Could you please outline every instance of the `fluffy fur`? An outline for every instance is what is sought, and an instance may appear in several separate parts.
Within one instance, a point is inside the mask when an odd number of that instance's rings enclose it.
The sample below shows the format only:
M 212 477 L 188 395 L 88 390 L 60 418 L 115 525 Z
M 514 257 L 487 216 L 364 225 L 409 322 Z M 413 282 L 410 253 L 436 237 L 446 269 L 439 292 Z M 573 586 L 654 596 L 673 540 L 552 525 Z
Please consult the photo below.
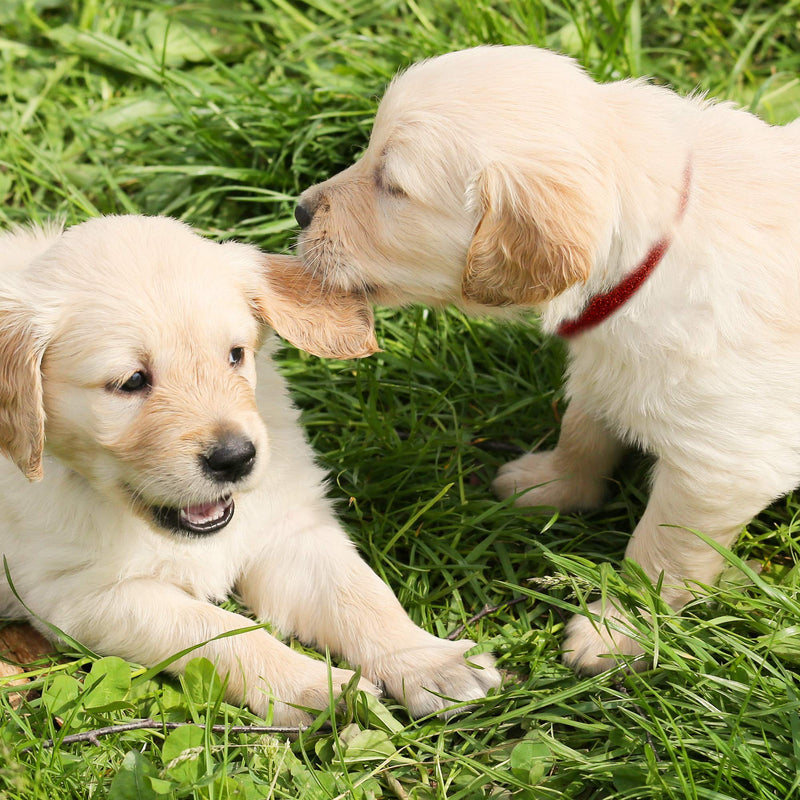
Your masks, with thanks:
M 190 658 L 206 655 L 227 678 L 228 697 L 281 724 L 300 723 L 329 702 L 329 678 L 337 693 L 354 675 L 296 652 L 262 629 L 226 636 L 254 624 L 251 619 L 214 606 L 234 589 L 257 618 L 271 621 L 286 633 L 341 656 L 364 672 L 359 687 L 376 694 L 378 683 L 417 715 L 443 711 L 455 700 L 480 698 L 500 680 L 490 655 L 464 660 L 472 641 L 443 641 L 414 626 L 388 587 L 362 561 L 336 520 L 324 493 L 324 476 L 314 462 L 284 384 L 270 360 L 268 346 L 257 356 L 267 320 L 308 348 L 337 355 L 363 355 L 373 349 L 368 312 L 345 293 L 323 296 L 292 259 L 264 255 L 248 245 L 207 241 L 176 220 L 130 216 L 98 218 L 67 230 L 20 229 L 1 238 L 3 262 L 0 266 L 0 446 L 9 459 L 0 459 L 0 543 L 19 601 L 4 579 L 0 585 L 0 615 L 29 618 L 50 636 L 48 622 L 94 650 L 153 666 L 188 648 L 195 648 L 168 667 L 178 673 Z M 178 508 L 188 509 L 194 523 L 223 516 L 229 497 L 235 504 L 233 518 L 216 532 L 186 530 L 176 521 Z M 247 440 L 255 451 L 231 472 L 210 460 Z
M 449 54 L 411 67 L 392 82 L 380 105 L 367 151 L 355 165 L 302 194 L 300 252 L 310 270 L 334 286 L 364 291 L 377 303 L 452 303 L 471 313 L 503 313 L 536 308 L 547 333 L 579 314 L 593 296 L 610 289 L 639 264 L 656 241 L 669 236 L 673 241 L 661 264 L 634 297 L 601 325 L 570 340 L 566 389 L 570 400 L 556 450 L 529 454 L 503 467 L 494 485 L 501 497 L 516 494 L 520 506 L 551 505 L 566 510 L 596 507 L 624 447 L 635 444 L 657 456 L 649 502 L 626 551 L 654 581 L 663 580 L 663 598 L 676 610 L 688 601 L 693 583 L 710 584 L 721 570 L 721 558 L 691 531 L 700 530 L 727 547 L 753 515 L 800 483 L 800 123 L 774 128 L 746 112 L 633 80 L 597 85 L 571 59 L 531 47 L 483 47 Z M 635 655 L 640 648 L 624 634 L 624 621 L 612 602 L 570 622 L 564 646 L 566 661 L 583 670 L 598 671 L 610 664 L 604 653 Z M 679 212 L 686 168 L 692 173 L 684 215 Z

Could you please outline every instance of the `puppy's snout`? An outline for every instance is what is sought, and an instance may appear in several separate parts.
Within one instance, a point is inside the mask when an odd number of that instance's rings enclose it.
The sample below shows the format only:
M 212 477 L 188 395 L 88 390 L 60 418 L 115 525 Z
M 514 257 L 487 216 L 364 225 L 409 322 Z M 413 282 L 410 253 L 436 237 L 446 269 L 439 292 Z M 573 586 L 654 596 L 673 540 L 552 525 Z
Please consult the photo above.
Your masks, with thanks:
M 208 452 L 201 457 L 205 472 L 212 478 L 220 483 L 237 481 L 247 476 L 253 469 L 256 458 L 256 447 L 250 439 L 244 436 L 230 433 L 222 434 Z
M 313 208 L 301 202 L 296 206 L 294 214 L 297 222 L 300 227 L 304 229 L 310 225 L 313 218 Z

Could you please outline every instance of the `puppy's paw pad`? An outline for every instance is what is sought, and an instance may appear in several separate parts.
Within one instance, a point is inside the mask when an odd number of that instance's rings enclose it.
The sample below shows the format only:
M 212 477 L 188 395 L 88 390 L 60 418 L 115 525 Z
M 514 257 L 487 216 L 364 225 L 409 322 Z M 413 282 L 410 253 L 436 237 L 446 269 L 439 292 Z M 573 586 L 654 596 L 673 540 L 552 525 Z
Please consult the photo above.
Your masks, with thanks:
M 623 662 L 629 663 L 643 652 L 640 644 L 617 628 L 626 628 L 625 614 L 616 608 L 606 609 L 601 614 L 601 606 L 598 601 L 587 606 L 594 618 L 575 614 L 568 624 L 563 649 L 563 662 L 582 674 L 596 674 L 612 668 Z M 640 659 L 633 665 L 639 668 L 646 666 Z

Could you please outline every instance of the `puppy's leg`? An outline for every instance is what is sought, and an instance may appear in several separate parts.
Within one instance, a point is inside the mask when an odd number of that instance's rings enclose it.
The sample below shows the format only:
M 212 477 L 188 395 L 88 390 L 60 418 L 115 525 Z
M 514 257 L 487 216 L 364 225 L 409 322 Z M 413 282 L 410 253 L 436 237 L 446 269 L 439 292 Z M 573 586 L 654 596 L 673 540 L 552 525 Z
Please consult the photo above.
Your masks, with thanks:
M 115 654 L 137 663 L 153 666 L 190 647 L 206 642 L 171 664 L 166 670 L 178 675 L 192 658 L 202 656 L 213 662 L 221 676 L 227 677 L 227 698 L 234 703 L 246 702 L 254 712 L 278 725 L 295 725 L 310 722 L 310 715 L 290 704 L 316 709 L 325 708 L 329 702 L 328 668 L 326 664 L 296 652 L 261 629 L 224 637 L 227 632 L 253 627 L 253 621 L 193 597 L 171 585 L 143 579 L 127 581 L 101 594 L 86 597 L 66 610 L 53 609 L 46 618 L 97 652 Z M 330 677 L 333 690 L 337 693 L 353 676 L 353 672 L 332 668 Z M 377 688 L 363 679 L 359 688 L 377 695 Z
M 502 498 L 524 491 L 514 502 L 519 506 L 553 506 L 562 512 L 592 508 L 599 505 L 605 493 L 607 481 L 624 450 L 621 443 L 596 419 L 584 412 L 579 402 L 573 400 L 566 409 L 557 446 L 551 451 L 530 453 L 501 467 L 493 485 L 495 492 Z
M 733 543 L 744 525 L 774 498 L 753 490 L 746 480 L 728 476 L 724 487 L 719 481 L 703 480 L 696 474 L 682 473 L 661 461 L 657 464 L 653 490 L 647 507 L 626 549 L 626 557 L 638 563 L 654 583 L 663 575 L 662 598 L 675 610 L 682 608 L 691 597 L 689 586 L 695 583 L 711 584 L 723 568 L 723 558 L 690 531 L 698 529 L 727 548 Z M 569 623 L 563 649 L 565 662 L 582 672 L 597 673 L 614 665 L 613 655 L 635 656 L 643 652 L 636 641 L 612 627 L 626 628 L 626 615 L 610 599 L 604 608 L 599 601 L 589 605 L 589 611 L 600 619 L 576 615 Z
M 500 685 L 500 676 L 489 653 L 465 660 L 464 653 L 475 644 L 467 639 L 455 642 L 439 639 L 413 624 L 390 589 L 357 554 L 354 547 L 329 513 L 323 511 L 288 517 L 282 530 L 276 531 L 238 584 L 241 596 L 259 618 L 268 618 L 303 641 L 341 655 L 352 664 L 361 666 L 365 677 L 383 684 L 388 693 L 405 703 L 413 715 L 419 716 L 442 711 L 452 704 L 448 698 L 461 701 L 482 698 L 490 688 Z

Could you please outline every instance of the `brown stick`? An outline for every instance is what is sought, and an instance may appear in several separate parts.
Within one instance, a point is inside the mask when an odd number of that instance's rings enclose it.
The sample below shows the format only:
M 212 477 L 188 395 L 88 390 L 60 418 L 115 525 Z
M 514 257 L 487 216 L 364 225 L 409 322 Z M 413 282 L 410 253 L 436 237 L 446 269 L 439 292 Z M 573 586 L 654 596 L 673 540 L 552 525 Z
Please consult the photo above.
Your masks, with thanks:
M 188 726 L 206 728 L 204 724 L 189 722 L 170 722 L 151 719 L 143 719 L 69 735 L 58 740 L 50 739 L 43 741 L 41 747 L 46 748 L 54 747 L 56 743 L 63 745 L 85 742 L 90 742 L 95 745 L 99 744 L 99 737 L 132 730 L 163 729 L 171 730 Z M 215 733 L 274 734 L 298 734 L 307 730 L 307 726 L 298 727 L 229 725 L 218 724 L 210 726 L 211 731 Z M 32 750 L 33 746 L 25 747 L 21 752 Z
M 462 634 L 468 626 L 473 624 L 481 619 L 502 609 L 516 605 L 526 600 L 526 596 L 520 596 L 494 606 L 485 605 L 479 612 L 474 615 L 463 624 L 459 626 L 446 636 L 447 640 L 454 640 Z

